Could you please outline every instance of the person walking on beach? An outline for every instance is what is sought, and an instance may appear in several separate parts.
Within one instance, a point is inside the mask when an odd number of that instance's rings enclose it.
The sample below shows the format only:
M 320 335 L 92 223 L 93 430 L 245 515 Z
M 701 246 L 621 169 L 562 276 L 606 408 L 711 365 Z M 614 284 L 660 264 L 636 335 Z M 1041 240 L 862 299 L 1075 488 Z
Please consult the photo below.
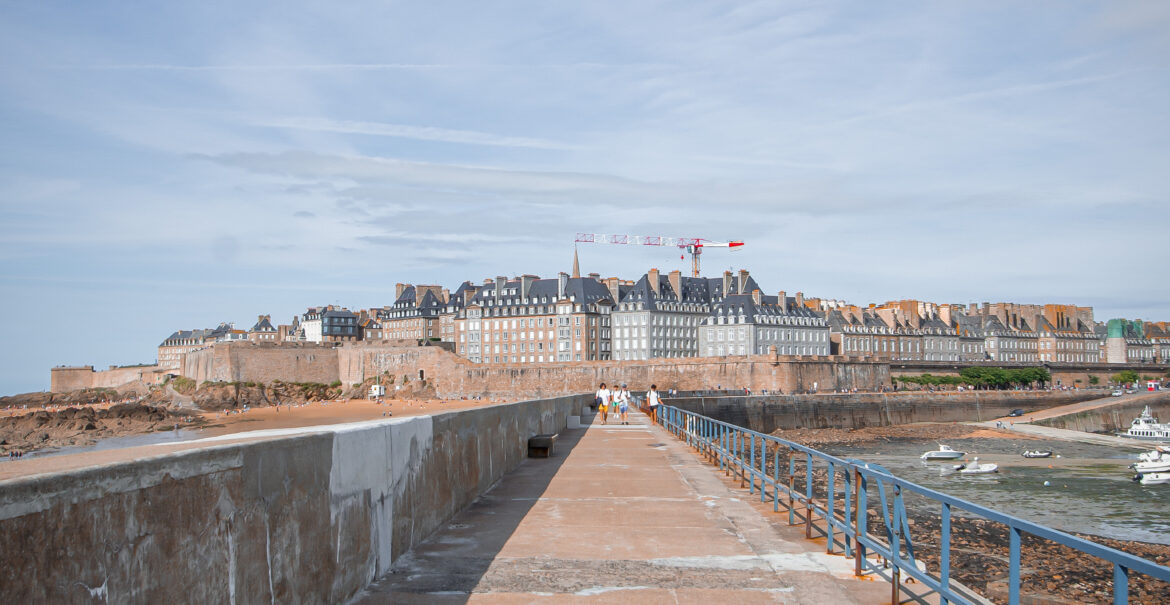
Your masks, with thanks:
M 657 413 L 658 407 L 661 403 L 660 395 L 657 390 L 656 384 L 652 384 L 649 391 L 647 393 L 647 404 L 649 408 L 651 422 L 656 423 L 657 421 Z
M 598 409 L 602 416 L 603 424 L 607 424 L 608 408 L 611 397 L 611 392 L 606 387 L 606 383 L 601 383 L 599 389 L 596 394 L 596 401 Z
M 628 412 L 630 400 L 630 394 L 625 383 L 623 383 L 615 398 L 615 403 L 618 407 L 618 411 L 620 415 L 621 424 L 628 425 Z

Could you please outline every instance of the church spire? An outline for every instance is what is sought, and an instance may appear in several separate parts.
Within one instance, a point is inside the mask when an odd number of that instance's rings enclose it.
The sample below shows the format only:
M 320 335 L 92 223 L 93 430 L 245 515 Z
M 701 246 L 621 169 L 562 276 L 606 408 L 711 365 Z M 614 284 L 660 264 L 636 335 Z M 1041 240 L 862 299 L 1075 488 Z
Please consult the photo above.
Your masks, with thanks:
M 580 278 L 580 271 L 578 255 L 576 246 L 574 246 L 573 264 L 572 271 L 572 278 Z

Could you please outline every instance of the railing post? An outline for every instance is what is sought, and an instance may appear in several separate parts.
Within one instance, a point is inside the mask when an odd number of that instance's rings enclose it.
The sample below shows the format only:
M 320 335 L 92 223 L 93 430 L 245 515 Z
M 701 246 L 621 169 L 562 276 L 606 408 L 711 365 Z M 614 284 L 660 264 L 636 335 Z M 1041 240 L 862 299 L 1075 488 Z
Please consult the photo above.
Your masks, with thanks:
M 863 563 L 866 557 L 866 549 L 865 544 L 867 529 L 866 509 L 867 505 L 866 501 L 867 497 L 865 486 L 865 479 L 859 468 L 854 468 L 855 483 L 854 487 L 856 512 L 855 517 L 855 534 L 856 538 L 855 561 L 855 576 L 861 576 L 863 571 Z
M 778 444 L 774 451 L 773 464 L 773 496 L 774 512 L 778 512 L 779 500 L 780 471 L 779 462 L 780 445 Z
M 834 530 L 833 525 L 835 521 L 835 466 L 832 461 L 828 461 L 828 480 L 826 510 L 826 521 L 827 553 L 833 553 Z
M 855 482 L 853 474 L 847 466 L 843 475 L 846 483 L 844 504 L 843 509 L 843 515 L 845 534 L 844 538 L 845 552 L 845 556 L 853 556 L 855 539 L 850 536 L 848 530 L 852 528 L 852 519 L 854 486 Z
M 750 450 L 749 494 L 754 494 L 755 486 L 754 474 L 755 466 L 756 450 L 755 445 L 756 441 L 754 432 L 750 434 Z
M 789 525 L 795 525 L 794 497 L 795 479 L 795 457 L 790 449 L 789 458 L 788 485 L 788 499 L 789 521 Z
M 1114 563 L 1113 586 L 1113 601 L 1114 605 L 1126 605 L 1128 602 L 1128 580 L 1129 570 L 1121 565 Z
M 765 502 L 766 490 L 765 488 L 767 475 L 766 470 L 767 455 L 766 450 L 767 439 L 761 434 L 760 441 L 760 466 L 759 470 L 761 483 L 760 484 L 760 501 Z
M 1013 526 L 1009 526 L 1010 540 L 1009 561 L 1009 605 L 1019 605 L 1020 599 L 1020 575 L 1021 555 L 1020 551 L 1021 547 L 1021 533 L 1019 529 Z
M 806 477 L 805 510 L 805 534 L 807 540 L 812 538 L 813 488 L 813 457 L 811 452 L 806 452 Z
M 946 595 L 950 591 L 949 583 L 950 570 L 951 520 L 951 504 L 944 502 L 942 508 L 940 534 L 940 605 L 946 605 L 950 602 Z

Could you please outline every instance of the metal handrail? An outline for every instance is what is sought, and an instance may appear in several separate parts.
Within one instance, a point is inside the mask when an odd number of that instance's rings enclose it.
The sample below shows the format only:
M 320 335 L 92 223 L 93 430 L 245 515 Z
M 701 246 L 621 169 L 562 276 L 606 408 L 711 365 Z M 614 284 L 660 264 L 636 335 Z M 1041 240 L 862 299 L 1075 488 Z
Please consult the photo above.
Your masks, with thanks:
M 950 582 L 951 508 L 958 508 L 1007 526 L 1009 533 L 1009 604 L 1020 603 L 1021 545 L 1023 533 L 1044 538 L 1109 562 L 1113 565 L 1113 603 L 1128 604 L 1128 579 L 1131 571 L 1170 582 L 1170 568 L 1157 563 L 912 483 L 895 476 L 882 467 L 854 459 L 842 459 L 799 444 L 664 404 L 658 408 L 657 422 L 709 458 L 722 470 L 737 475 L 753 495 L 757 490 L 763 503 L 770 492 L 775 512 L 785 497 L 790 524 L 796 524 L 797 506 L 802 506 L 806 537 L 811 539 L 814 515 L 824 522 L 828 551 L 832 552 L 837 532 L 841 534 L 846 555 L 855 558 L 855 575 L 861 575 L 865 569 L 878 569 L 866 557 L 867 550 L 884 557 L 891 568 L 893 602 L 899 602 L 900 577 L 903 572 L 938 593 L 942 604 L 974 602 Z M 935 577 L 918 566 L 904 500 L 904 492 L 916 493 L 940 504 L 939 576 Z M 881 535 L 870 534 L 868 488 L 874 481 L 880 498 Z M 824 502 L 814 500 L 814 462 L 823 462 L 827 473 Z M 805 484 L 802 491 L 796 487 L 797 452 L 804 454 Z M 789 450 L 786 483 L 780 472 L 781 447 Z M 839 510 L 836 486 L 839 472 L 847 485 Z M 772 474 L 768 474 L 768 445 L 772 444 Z M 887 500 L 887 489 L 893 493 L 892 503 Z

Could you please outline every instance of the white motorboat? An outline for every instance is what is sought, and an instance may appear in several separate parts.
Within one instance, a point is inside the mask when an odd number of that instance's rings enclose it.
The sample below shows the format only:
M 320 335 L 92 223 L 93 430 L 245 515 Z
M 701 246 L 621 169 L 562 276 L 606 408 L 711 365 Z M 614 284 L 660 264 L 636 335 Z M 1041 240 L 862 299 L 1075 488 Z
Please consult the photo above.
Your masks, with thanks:
M 1141 454 L 1137 463 L 1129 466 L 1140 474 L 1163 473 L 1170 472 L 1170 452 L 1161 447 L 1155 450 Z
M 1053 455 L 1053 451 L 1031 451 L 1025 450 L 1022 455 L 1025 458 L 1048 458 Z
M 985 474 L 998 472 L 998 465 L 991 463 L 980 464 L 976 456 L 970 463 L 957 465 L 954 467 L 956 471 L 962 474 Z
M 1139 482 L 1142 485 L 1152 485 L 1170 483 L 1170 473 L 1154 473 L 1142 474 L 1140 473 L 1134 476 L 1134 480 Z
M 1170 440 L 1170 425 L 1160 424 L 1157 418 L 1153 417 L 1149 406 L 1147 405 L 1140 416 L 1132 421 L 1130 426 L 1126 432 L 1118 433 L 1121 437 L 1149 440 Z
M 967 452 L 956 451 L 949 447 L 950 446 L 939 444 L 939 450 L 927 452 L 922 455 L 921 459 L 926 461 L 941 460 L 956 460 L 965 456 Z

